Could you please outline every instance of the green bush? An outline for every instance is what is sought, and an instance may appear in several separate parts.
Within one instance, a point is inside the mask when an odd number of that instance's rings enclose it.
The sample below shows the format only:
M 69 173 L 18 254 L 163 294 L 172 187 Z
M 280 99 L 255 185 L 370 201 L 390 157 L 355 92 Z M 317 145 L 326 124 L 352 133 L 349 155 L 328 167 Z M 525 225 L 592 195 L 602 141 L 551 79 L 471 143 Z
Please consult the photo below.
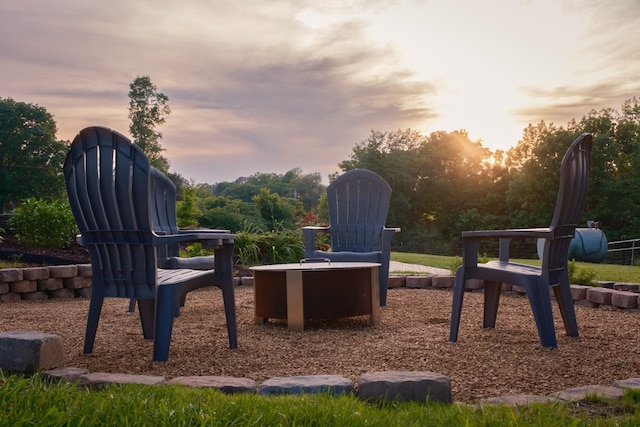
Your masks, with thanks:
M 234 247 L 236 258 L 239 264 L 246 267 L 261 264 L 270 264 L 299 262 L 304 256 L 304 242 L 300 230 L 285 229 L 282 225 L 279 225 L 276 230 L 265 232 L 249 225 L 237 233 Z
M 453 275 L 455 275 L 457 270 L 462 264 L 462 258 L 458 256 L 455 256 L 450 262 L 448 267 L 450 271 Z M 479 264 L 488 262 L 489 258 L 484 254 L 483 255 L 479 255 L 477 260 Z
M 59 248 L 68 247 L 78 231 L 77 226 L 69 205 L 67 201 L 57 200 L 50 202 L 40 199 L 30 198 L 22 201 L 21 205 L 16 208 L 8 222 L 16 237 L 20 242 L 32 246 L 50 247 Z
M 596 276 L 596 272 L 590 269 L 577 267 L 575 260 L 569 260 L 568 265 L 569 279 L 571 284 L 587 286 L 598 286 L 598 284 L 594 281 Z

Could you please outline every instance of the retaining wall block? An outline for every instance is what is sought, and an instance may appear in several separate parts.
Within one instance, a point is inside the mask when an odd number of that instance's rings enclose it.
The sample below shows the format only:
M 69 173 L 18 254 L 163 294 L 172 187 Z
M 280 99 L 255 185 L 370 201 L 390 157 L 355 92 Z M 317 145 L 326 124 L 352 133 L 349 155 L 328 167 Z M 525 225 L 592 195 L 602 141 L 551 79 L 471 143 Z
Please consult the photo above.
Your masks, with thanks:
M 35 281 L 31 281 L 21 280 L 22 281 L 13 282 L 9 284 L 10 292 L 21 293 L 28 293 L 37 291 L 37 284 Z
M 406 288 L 427 288 L 432 286 L 432 281 L 433 275 L 419 275 L 417 276 L 406 276 L 405 282 Z
M 614 292 L 611 296 L 611 304 L 617 307 L 627 309 L 634 309 L 638 307 L 638 294 L 633 292 L 625 291 Z
M 92 282 L 91 278 L 79 276 L 68 278 L 63 279 L 64 288 L 75 289 L 79 289 L 89 287 L 91 286 Z
M 36 371 L 57 368 L 63 364 L 64 354 L 61 336 L 37 332 L 13 331 L 0 333 L 0 368 L 12 371 L 32 373 Z
M 38 289 L 39 290 L 53 290 L 62 289 L 63 287 L 63 281 L 62 279 L 52 278 L 46 278 L 48 279 L 39 280 L 37 281 Z
M 0 282 L 14 282 L 23 280 L 23 270 L 15 268 L 10 268 L 8 269 L 0 269 Z
M 597 304 L 611 305 L 611 296 L 614 291 L 612 289 L 597 287 L 591 287 L 587 292 L 587 300 Z
M 49 278 L 49 267 L 32 267 L 23 269 L 23 279 L 26 280 L 35 280 L 35 281 Z
M 579 300 L 585 300 L 587 297 L 587 292 L 589 288 L 588 286 L 578 285 L 570 285 L 571 294 L 574 301 Z
M 74 277 L 78 275 L 77 265 L 59 265 L 57 266 L 53 266 L 49 267 L 49 276 L 53 278 L 69 278 Z
M 406 276 L 396 275 L 390 275 L 388 278 L 388 285 L 387 285 L 389 289 L 403 287 L 405 287 L 405 280 Z

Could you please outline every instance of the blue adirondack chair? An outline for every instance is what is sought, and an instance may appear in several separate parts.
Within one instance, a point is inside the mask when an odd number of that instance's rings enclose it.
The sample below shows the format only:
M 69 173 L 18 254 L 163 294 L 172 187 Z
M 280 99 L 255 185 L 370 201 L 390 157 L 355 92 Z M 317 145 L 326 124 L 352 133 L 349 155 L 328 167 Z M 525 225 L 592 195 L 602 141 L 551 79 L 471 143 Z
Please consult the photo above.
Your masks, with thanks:
M 229 230 L 206 229 L 190 230 L 179 229 L 177 224 L 176 207 L 176 188 L 172 181 L 157 168 L 150 167 L 150 176 L 153 232 L 160 235 L 175 235 L 194 232 L 203 233 L 230 233 Z M 202 270 L 212 270 L 216 268 L 214 255 L 190 257 L 180 257 L 180 247 L 178 243 L 158 245 L 158 267 L 172 269 L 183 268 Z M 128 312 L 133 312 L 135 308 L 135 299 L 131 299 Z M 184 306 L 186 295 L 181 299 L 181 306 Z M 200 243 L 206 245 L 206 241 Z
M 568 271 L 568 251 L 576 227 L 582 215 L 587 194 L 588 179 L 592 141 L 592 134 L 584 133 L 573 142 L 563 157 L 560 174 L 560 183 L 555 210 L 550 226 L 545 228 L 477 231 L 466 231 L 462 233 L 463 257 L 463 265 L 457 268 L 454 289 L 450 335 L 450 342 L 457 341 L 458 332 L 466 280 L 473 278 L 483 279 L 485 283 L 484 298 L 484 327 L 489 328 L 495 327 L 502 282 L 520 286 L 526 290 L 538 331 L 541 344 L 546 347 L 557 347 L 549 289 L 552 288 L 558 303 L 566 331 L 569 336 L 578 336 L 578 330 L 570 287 Z M 512 240 L 521 238 L 536 239 L 544 239 L 542 266 L 538 267 L 509 262 L 509 247 Z M 479 242 L 484 239 L 499 239 L 499 260 L 478 265 Z
M 179 312 L 180 301 L 187 292 L 201 287 L 216 285 L 222 289 L 230 348 L 237 348 L 237 333 L 233 276 L 233 248 L 235 235 L 228 233 L 192 233 L 170 234 L 153 232 L 151 178 L 152 170 L 146 157 L 140 149 L 121 134 L 104 127 L 90 127 L 81 131 L 72 142 L 63 167 L 67 192 L 72 210 L 80 231 L 79 241 L 89 249 L 92 267 L 92 290 L 85 336 L 84 353 L 92 353 L 104 297 L 137 299 L 144 338 L 154 339 L 153 360 L 167 361 L 174 318 Z M 158 249 L 179 243 L 204 240 L 215 249 L 215 270 L 171 269 L 158 268 Z
M 330 225 L 326 227 L 307 226 L 302 228 L 305 244 L 305 258 L 323 258 L 338 262 L 373 262 L 380 263 L 380 306 L 386 305 L 392 235 L 400 228 L 387 228 L 385 225 L 392 189 L 377 173 L 364 169 L 355 169 L 342 174 L 327 187 L 327 199 Z M 331 251 L 317 250 L 316 237 L 319 232 L 331 234 Z

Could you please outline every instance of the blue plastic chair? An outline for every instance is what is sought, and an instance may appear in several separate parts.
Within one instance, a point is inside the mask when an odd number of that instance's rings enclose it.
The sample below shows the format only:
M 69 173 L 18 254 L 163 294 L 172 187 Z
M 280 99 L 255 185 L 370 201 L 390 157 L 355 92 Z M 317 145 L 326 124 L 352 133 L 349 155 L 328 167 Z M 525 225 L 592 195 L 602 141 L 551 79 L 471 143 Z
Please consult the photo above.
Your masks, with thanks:
M 140 149 L 121 134 L 104 127 L 90 127 L 81 131 L 73 141 L 67 154 L 63 168 L 70 205 L 80 231 L 79 241 L 89 250 L 92 267 L 92 289 L 85 336 L 84 353 L 92 353 L 104 297 L 137 299 L 144 338 L 154 340 L 153 361 L 167 361 L 174 318 L 179 312 L 180 301 L 187 292 L 202 287 L 216 285 L 222 289 L 230 348 L 237 348 L 237 333 L 233 276 L 233 248 L 235 235 L 227 233 L 191 233 L 173 234 L 157 233 L 153 231 L 151 181 L 152 169 L 147 158 Z M 215 270 L 169 269 L 158 268 L 158 248 L 189 241 L 206 241 L 215 248 Z
M 377 173 L 364 169 L 354 169 L 341 175 L 327 187 L 327 200 L 330 224 L 326 227 L 307 226 L 302 228 L 305 244 L 305 258 L 322 258 L 338 262 L 371 262 L 380 263 L 380 306 L 386 306 L 391 246 L 391 241 L 394 233 L 401 230 L 397 228 L 387 228 L 385 225 L 392 189 Z M 316 235 L 321 232 L 330 234 L 331 242 L 331 251 L 316 250 Z
M 561 313 L 566 331 L 569 336 L 578 336 L 578 329 L 570 287 L 568 269 L 568 251 L 576 227 L 582 215 L 587 194 L 588 179 L 592 141 L 592 134 L 584 133 L 573 142 L 564 156 L 561 164 L 560 183 L 555 210 L 550 227 L 543 228 L 477 231 L 466 231 L 462 233 L 463 263 L 456 271 L 453 300 L 450 334 L 450 341 L 454 343 L 457 339 L 464 294 L 465 281 L 472 278 L 483 279 L 485 283 L 484 298 L 484 328 L 495 328 L 498 305 L 501 293 L 501 283 L 507 283 L 519 286 L 526 290 L 536 323 L 541 344 L 546 347 L 557 347 L 557 343 L 552 313 L 549 288 L 553 288 Z M 520 264 L 509 261 L 509 248 L 511 240 L 524 238 L 533 239 L 545 239 L 541 267 Z M 484 239 L 499 239 L 499 260 L 478 265 L 479 242 Z
M 176 235 L 196 232 L 201 233 L 230 233 L 229 230 L 206 229 L 188 230 L 178 228 L 176 212 L 176 188 L 172 181 L 158 169 L 150 167 L 150 177 L 153 231 L 160 235 Z M 199 270 L 215 270 L 215 255 L 188 257 L 180 257 L 180 244 L 158 245 L 158 267 L 172 269 L 185 268 Z M 133 312 L 135 308 L 135 299 L 131 299 L 128 312 Z M 181 300 L 181 306 L 185 305 L 186 293 Z M 200 243 L 206 246 L 206 241 Z

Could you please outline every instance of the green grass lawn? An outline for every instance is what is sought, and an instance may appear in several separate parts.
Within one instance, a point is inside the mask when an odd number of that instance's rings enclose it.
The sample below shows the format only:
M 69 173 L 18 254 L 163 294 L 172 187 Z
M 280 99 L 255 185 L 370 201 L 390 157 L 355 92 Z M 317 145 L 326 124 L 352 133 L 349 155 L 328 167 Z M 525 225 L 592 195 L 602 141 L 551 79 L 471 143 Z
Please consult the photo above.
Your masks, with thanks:
M 608 281 L 620 283 L 640 283 L 640 267 L 623 265 L 607 264 L 600 264 L 581 262 L 576 262 L 576 267 L 582 269 L 589 270 L 595 272 L 595 281 Z M 450 256 L 443 256 L 423 254 L 392 252 L 391 257 L 393 261 L 422 265 L 440 268 L 449 269 L 456 259 L 456 257 Z M 536 259 L 515 259 L 511 261 L 538 266 L 542 263 Z
M 640 390 L 627 390 L 623 398 L 617 401 L 593 398 L 580 404 L 548 403 L 515 407 L 405 402 L 367 403 L 353 395 L 338 397 L 322 394 L 278 396 L 266 396 L 249 393 L 226 395 L 215 389 L 178 386 L 110 385 L 96 391 L 65 382 L 48 382 L 39 376 L 25 377 L 18 375 L 8 375 L 0 370 L 0 426 L 91 426 L 96 425 L 135 426 L 383 426 L 637 426 L 640 421 Z

